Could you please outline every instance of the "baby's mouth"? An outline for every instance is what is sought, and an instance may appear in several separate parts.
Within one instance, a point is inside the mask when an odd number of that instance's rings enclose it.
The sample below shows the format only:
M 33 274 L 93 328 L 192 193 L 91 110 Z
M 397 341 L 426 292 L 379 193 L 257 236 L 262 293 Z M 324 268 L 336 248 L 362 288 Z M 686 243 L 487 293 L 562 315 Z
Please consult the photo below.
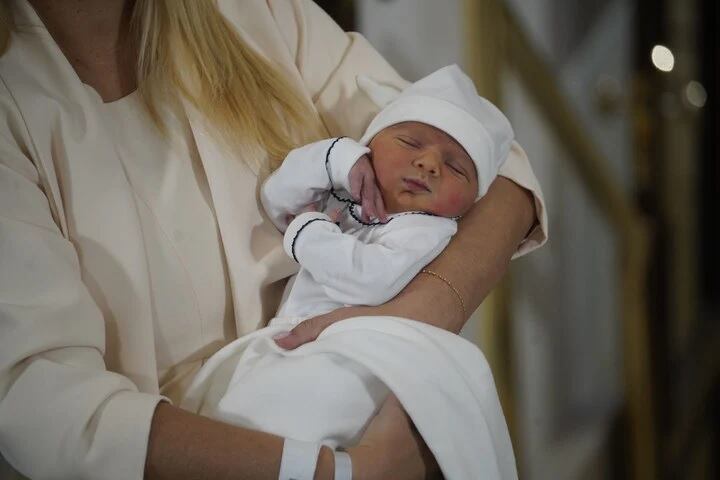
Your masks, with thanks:
M 410 178 L 403 178 L 403 181 L 409 190 L 414 193 L 427 193 L 432 192 L 428 184 L 422 180 L 418 179 Z

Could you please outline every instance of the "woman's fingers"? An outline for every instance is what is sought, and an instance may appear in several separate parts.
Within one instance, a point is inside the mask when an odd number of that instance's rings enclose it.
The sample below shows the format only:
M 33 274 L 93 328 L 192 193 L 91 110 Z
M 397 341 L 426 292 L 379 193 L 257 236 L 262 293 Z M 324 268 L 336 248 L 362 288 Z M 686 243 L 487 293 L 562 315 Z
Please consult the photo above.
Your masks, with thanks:
M 289 332 L 277 335 L 273 338 L 277 345 L 285 349 L 292 350 L 304 344 L 315 340 L 325 328 L 336 322 L 346 317 L 336 314 L 337 310 L 327 314 L 311 318 L 303 321 L 295 327 Z

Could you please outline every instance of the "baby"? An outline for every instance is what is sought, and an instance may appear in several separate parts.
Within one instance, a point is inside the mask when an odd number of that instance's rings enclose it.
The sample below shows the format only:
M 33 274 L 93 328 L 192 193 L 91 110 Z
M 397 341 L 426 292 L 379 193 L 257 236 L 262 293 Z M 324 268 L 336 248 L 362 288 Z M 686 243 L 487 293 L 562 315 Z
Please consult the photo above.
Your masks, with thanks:
M 503 417 L 486 363 L 477 349 L 459 337 L 418 322 L 390 317 L 367 317 L 346 320 L 330 327 L 315 341 L 292 351 L 281 350 L 270 337 L 289 330 L 302 321 L 347 305 L 380 305 L 397 295 L 417 273 L 444 249 L 457 229 L 456 221 L 487 191 L 509 151 L 514 132 L 505 116 L 491 103 L 477 95 L 472 81 L 455 65 L 437 71 L 391 97 L 358 142 L 348 138 L 327 139 L 293 150 L 262 187 L 261 200 L 270 220 L 284 233 L 284 251 L 300 264 L 300 270 L 287 285 L 279 311 L 269 326 L 231 343 L 207 362 L 191 387 L 184 406 L 225 421 L 308 442 L 321 442 L 332 447 L 349 447 L 356 443 L 389 390 L 398 396 L 448 478 L 515 478 L 514 457 Z M 364 88 L 375 100 L 386 95 L 384 88 L 364 79 Z M 484 444 L 496 462 L 477 461 Z M 458 438 L 445 438 L 452 425 Z M 473 365 L 467 373 L 457 365 Z
M 376 116 L 359 142 L 346 138 L 324 140 L 293 150 L 262 188 L 261 199 L 268 216 L 284 234 L 285 251 L 300 264 L 301 270 L 286 289 L 281 308 L 273 322 L 295 322 L 348 305 L 379 305 L 396 296 L 420 270 L 443 250 L 456 230 L 456 222 L 487 190 L 507 155 L 513 136 L 512 128 L 503 114 L 489 102 L 476 94 L 472 81 L 455 65 L 437 71 L 407 88 Z M 382 198 L 366 198 L 364 194 L 373 187 L 352 185 L 367 161 L 371 162 Z M 301 212 L 314 203 L 326 212 Z M 390 217 L 368 219 L 382 212 L 382 203 Z M 288 224 L 288 215 L 298 215 Z M 383 87 L 369 86 L 376 91 Z

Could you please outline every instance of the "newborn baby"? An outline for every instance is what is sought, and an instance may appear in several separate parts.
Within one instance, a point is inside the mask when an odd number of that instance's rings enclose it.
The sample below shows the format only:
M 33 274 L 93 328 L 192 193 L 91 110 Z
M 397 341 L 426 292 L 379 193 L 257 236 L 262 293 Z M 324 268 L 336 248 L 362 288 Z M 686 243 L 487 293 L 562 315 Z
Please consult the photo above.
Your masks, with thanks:
M 470 79 L 455 66 L 443 68 L 389 98 L 382 86 L 363 80 L 370 96 L 391 100 L 374 119 L 359 142 L 346 138 L 327 139 L 293 150 L 262 187 L 261 200 L 269 218 L 284 235 L 284 251 L 301 265 L 298 273 L 288 282 L 279 311 L 269 326 L 231 343 L 207 362 L 191 387 L 184 406 L 219 419 L 302 441 L 321 442 L 332 447 L 350 447 L 359 440 L 366 425 L 391 389 L 400 399 L 448 478 L 512 478 L 516 477 L 512 448 L 488 367 L 478 349 L 461 338 L 431 326 L 393 317 L 366 317 L 345 320 L 329 327 L 316 341 L 289 352 L 278 348 L 270 338 L 307 319 L 347 305 L 378 305 L 396 296 L 421 269 L 444 249 L 457 229 L 456 221 L 488 190 L 509 150 L 514 132 L 504 115 L 488 101 L 478 96 Z M 477 460 L 484 444 L 492 459 Z M 454 423 L 456 439 L 442 439 Z M 467 372 L 457 365 L 472 366 Z
M 465 213 L 488 190 L 508 152 L 513 136 L 511 126 L 502 113 L 489 102 L 476 94 L 472 81 L 454 65 L 438 71 L 412 85 L 394 99 L 376 116 L 359 142 L 346 138 L 324 140 L 293 150 L 262 188 L 261 199 L 268 216 L 284 234 L 285 251 L 303 267 L 286 289 L 281 307 L 274 322 L 295 322 L 348 305 L 379 305 L 394 297 L 428 263 L 443 250 L 456 230 L 456 219 Z M 372 175 L 360 176 L 363 169 L 373 171 L 381 196 L 367 196 L 375 190 Z M 326 213 L 307 211 L 309 205 L 317 205 Z M 390 217 L 369 218 L 382 213 L 382 204 Z M 296 217 L 288 224 L 288 215 Z M 382 87 L 374 86 L 370 90 L 377 91 Z

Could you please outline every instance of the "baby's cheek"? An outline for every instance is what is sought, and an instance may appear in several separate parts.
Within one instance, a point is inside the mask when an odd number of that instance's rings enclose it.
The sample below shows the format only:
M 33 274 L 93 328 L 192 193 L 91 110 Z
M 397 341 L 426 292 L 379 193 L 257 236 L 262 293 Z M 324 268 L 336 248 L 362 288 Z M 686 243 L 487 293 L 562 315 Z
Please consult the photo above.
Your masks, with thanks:
M 442 216 L 451 217 L 463 214 L 471 205 L 472 201 L 468 196 L 456 191 L 452 191 L 440 198 L 436 203 L 436 213 Z

